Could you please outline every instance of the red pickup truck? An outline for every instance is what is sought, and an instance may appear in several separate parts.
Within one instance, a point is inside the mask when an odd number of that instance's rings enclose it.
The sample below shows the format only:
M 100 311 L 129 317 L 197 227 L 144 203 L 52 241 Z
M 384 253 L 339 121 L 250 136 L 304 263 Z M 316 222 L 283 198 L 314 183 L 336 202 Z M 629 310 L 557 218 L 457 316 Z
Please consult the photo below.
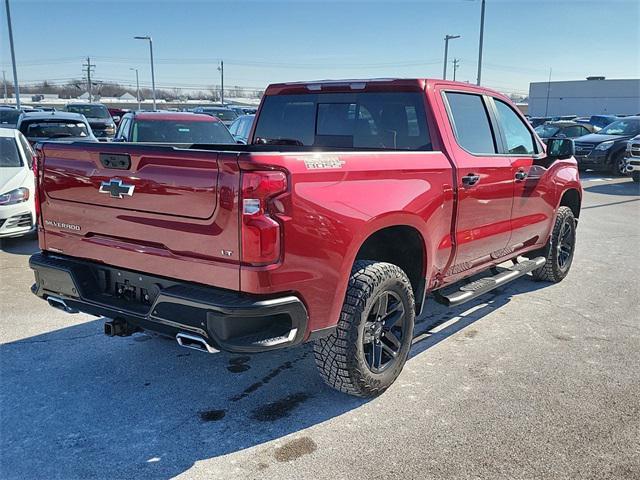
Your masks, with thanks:
M 121 337 L 143 329 L 174 337 L 181 346 L 205 351 L 260 352 L 314 341 L 315 357 L 322 377 L 331 386 L 353 395 L 370 396 L 383 392 L 399 375 L 411 346 L 414 318 L 422 312 L 427 294 L 450 306 L 461 304 L 530 272 L 535 279 L 557 282 L 566 277 L 572 262 L 582 193 L 571 139 L 552 139 L 546 148 L 508 98 L 496 92 L 471 85 L 437 80 L 405 79 L 275 84 L 267 88 L 247 145 L 171 145 L 45 143 L 38 153 L 39 244 L 42 251 L 29 259 L 37 280 L 31 290 L 55 308 L 106 317 L 105 334 Z M 497 269 L 497 265 L 513 259 L 513 267 Z M 459 282 L 485 272 L 479 280 Z

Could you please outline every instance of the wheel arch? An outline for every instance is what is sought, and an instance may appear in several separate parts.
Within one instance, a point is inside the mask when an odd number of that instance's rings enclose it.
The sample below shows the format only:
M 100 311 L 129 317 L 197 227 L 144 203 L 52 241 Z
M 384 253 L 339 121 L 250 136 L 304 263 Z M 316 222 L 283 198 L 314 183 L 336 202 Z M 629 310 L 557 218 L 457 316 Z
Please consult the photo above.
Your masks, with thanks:
M 575 218 L 578 219 L 580 214 L 581 208 L 581 192 L 576 188 L 571 187 L 566 189 L 563 193 L 560 200 L 558 207 L 563 206 L 569 207 L 572 211 Z
M 353 259 L 353 263 L 359 260 L 374 260 L 394 264 L 403 270 L 409 279 L 414 293 L 416 305 L 416 314 L 420 314 L 424 301 L 426 286 L 426 280 L 425 275 L 427 263 L 426 242 L 424 236 L 415 226 L 404 224 L 397 224 L 379 228 L 369 233 L 361 243 Z

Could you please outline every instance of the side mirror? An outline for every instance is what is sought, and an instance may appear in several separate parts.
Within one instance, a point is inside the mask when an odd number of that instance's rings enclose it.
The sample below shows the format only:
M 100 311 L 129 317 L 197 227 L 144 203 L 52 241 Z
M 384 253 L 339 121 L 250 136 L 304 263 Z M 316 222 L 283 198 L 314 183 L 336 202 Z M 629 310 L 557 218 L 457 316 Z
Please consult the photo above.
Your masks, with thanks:
M 572 157 L 575 153 L 575 149 L 574 140 L 567 138 L 551 138 L 548 140 L 546 152 L 547 154 L 547 159 L 552 160 L 567 159 Z
M 117 115 L 113 116 L 112 115 L 112 119 L 115 124 L 118 124 L 120 121 L 121 117 Z

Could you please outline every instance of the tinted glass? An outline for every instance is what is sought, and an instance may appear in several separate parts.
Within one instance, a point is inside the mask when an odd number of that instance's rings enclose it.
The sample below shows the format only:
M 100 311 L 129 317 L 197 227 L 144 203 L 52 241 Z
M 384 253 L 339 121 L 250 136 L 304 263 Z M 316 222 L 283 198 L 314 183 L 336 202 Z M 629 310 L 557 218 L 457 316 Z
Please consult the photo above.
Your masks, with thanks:
M 238 115 L 235 111 L 228 109 L 224 109 L 204 108 L 203 112 L 216 117 L 224 121 L 232 121 L 236 119 Z
M 17 146 L 13 137 L 0 137 L 0 167 L 21 167 L 23 164 Z
M 640 134 L 640 120 L 636 119 L 625 119 L 614 122 L 603 129 L 598 133 L 608 135 L 630 135 L 634 136 Z
M 111 117 L 106 107 L 102 105 L 68 105 L 65 109 L 69 112 L 78 113 L 83 115 L 88 118 L 98 118 L 107 119 Z
M 495 98 L 495 102 L 498 113 L 498 120 L 507 144 L 506 148 L 509 154 L 521 154 L 526 155 L 535 153 L 534 138 L 522 119 L 505 103 Z
M 283 95 L 266 96 L 254 136 L 254 143 L 283 144 L 348 149 L 432 150 L 428 131 L 422 95 L 418 93 L 328 93 L 324 94 Z
M 227 129 L 221 122 L 215 121 L 149 121 L 141 120 L 134 122 L 133 130 L 130 141 L 135 142 L 174 143 L 185 143 L 189 144 L 194 143 L 205 144 L 236 143 Z
M 568 138 L 575 138 L 584 135 L 583 131 L 584 129 L 583 127 L 579 126 L 571 126 L 563 129 L 562 133 Z
M 447 93 L 446 95 L 450 108 L 455 132 L 457 140 L 460 146 L 471 153 L 484 154 L 496 153 L 495 141 L 485 106 L 481 96 L 472 94 L 454 93 Z
M 0 124 L 5 125 L 9 125 L 14 126 L 16 125 L 21 112 L 17 109 L 1 108 L 0 111 Z
M 542 138 L 549 138 L 554 136 L 560 131 L 559 127 L 557 127 L 550 125 L 541 125 L 535 128 L 535 132 Z
M 67 120 L 51 121 L 34 120 L 34 121 L 21 122 L 20 130 L 28 139 L 41 138 L 53 138 L 76 137 L 88 137 L 89 135 L 86 125 L 81 122 L 76 122 Z

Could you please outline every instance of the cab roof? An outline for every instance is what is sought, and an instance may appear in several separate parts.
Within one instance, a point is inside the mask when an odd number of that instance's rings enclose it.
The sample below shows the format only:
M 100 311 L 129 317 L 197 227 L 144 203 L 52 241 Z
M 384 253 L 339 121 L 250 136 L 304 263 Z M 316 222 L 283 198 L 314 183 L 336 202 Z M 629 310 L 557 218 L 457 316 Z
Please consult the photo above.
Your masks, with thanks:
M 133 112 L 134 118 L 138 120 L 153 121 L 180 121 L 203 122 L 220 122 L 219 118 L 205 114 L 201 114 L 189 112 L 181 112 L 145 111 L 143 112 Z
M 379 92 L 383 91 L 414 92 L 423 91 L 431 85 L 444 85 L 450 88 L 462 88 L 506 98 L 503 94 L 488 88 L 467 83 L 450 81 L 438 79 L 430 79 L 416 78 L 412 79 L 396 78 L 374 78 L 370 79 L 323 80 L 270 84 L 267 88 L 264 95 L 295 94 L 330 92 L 342 93 L 347 92 Z

